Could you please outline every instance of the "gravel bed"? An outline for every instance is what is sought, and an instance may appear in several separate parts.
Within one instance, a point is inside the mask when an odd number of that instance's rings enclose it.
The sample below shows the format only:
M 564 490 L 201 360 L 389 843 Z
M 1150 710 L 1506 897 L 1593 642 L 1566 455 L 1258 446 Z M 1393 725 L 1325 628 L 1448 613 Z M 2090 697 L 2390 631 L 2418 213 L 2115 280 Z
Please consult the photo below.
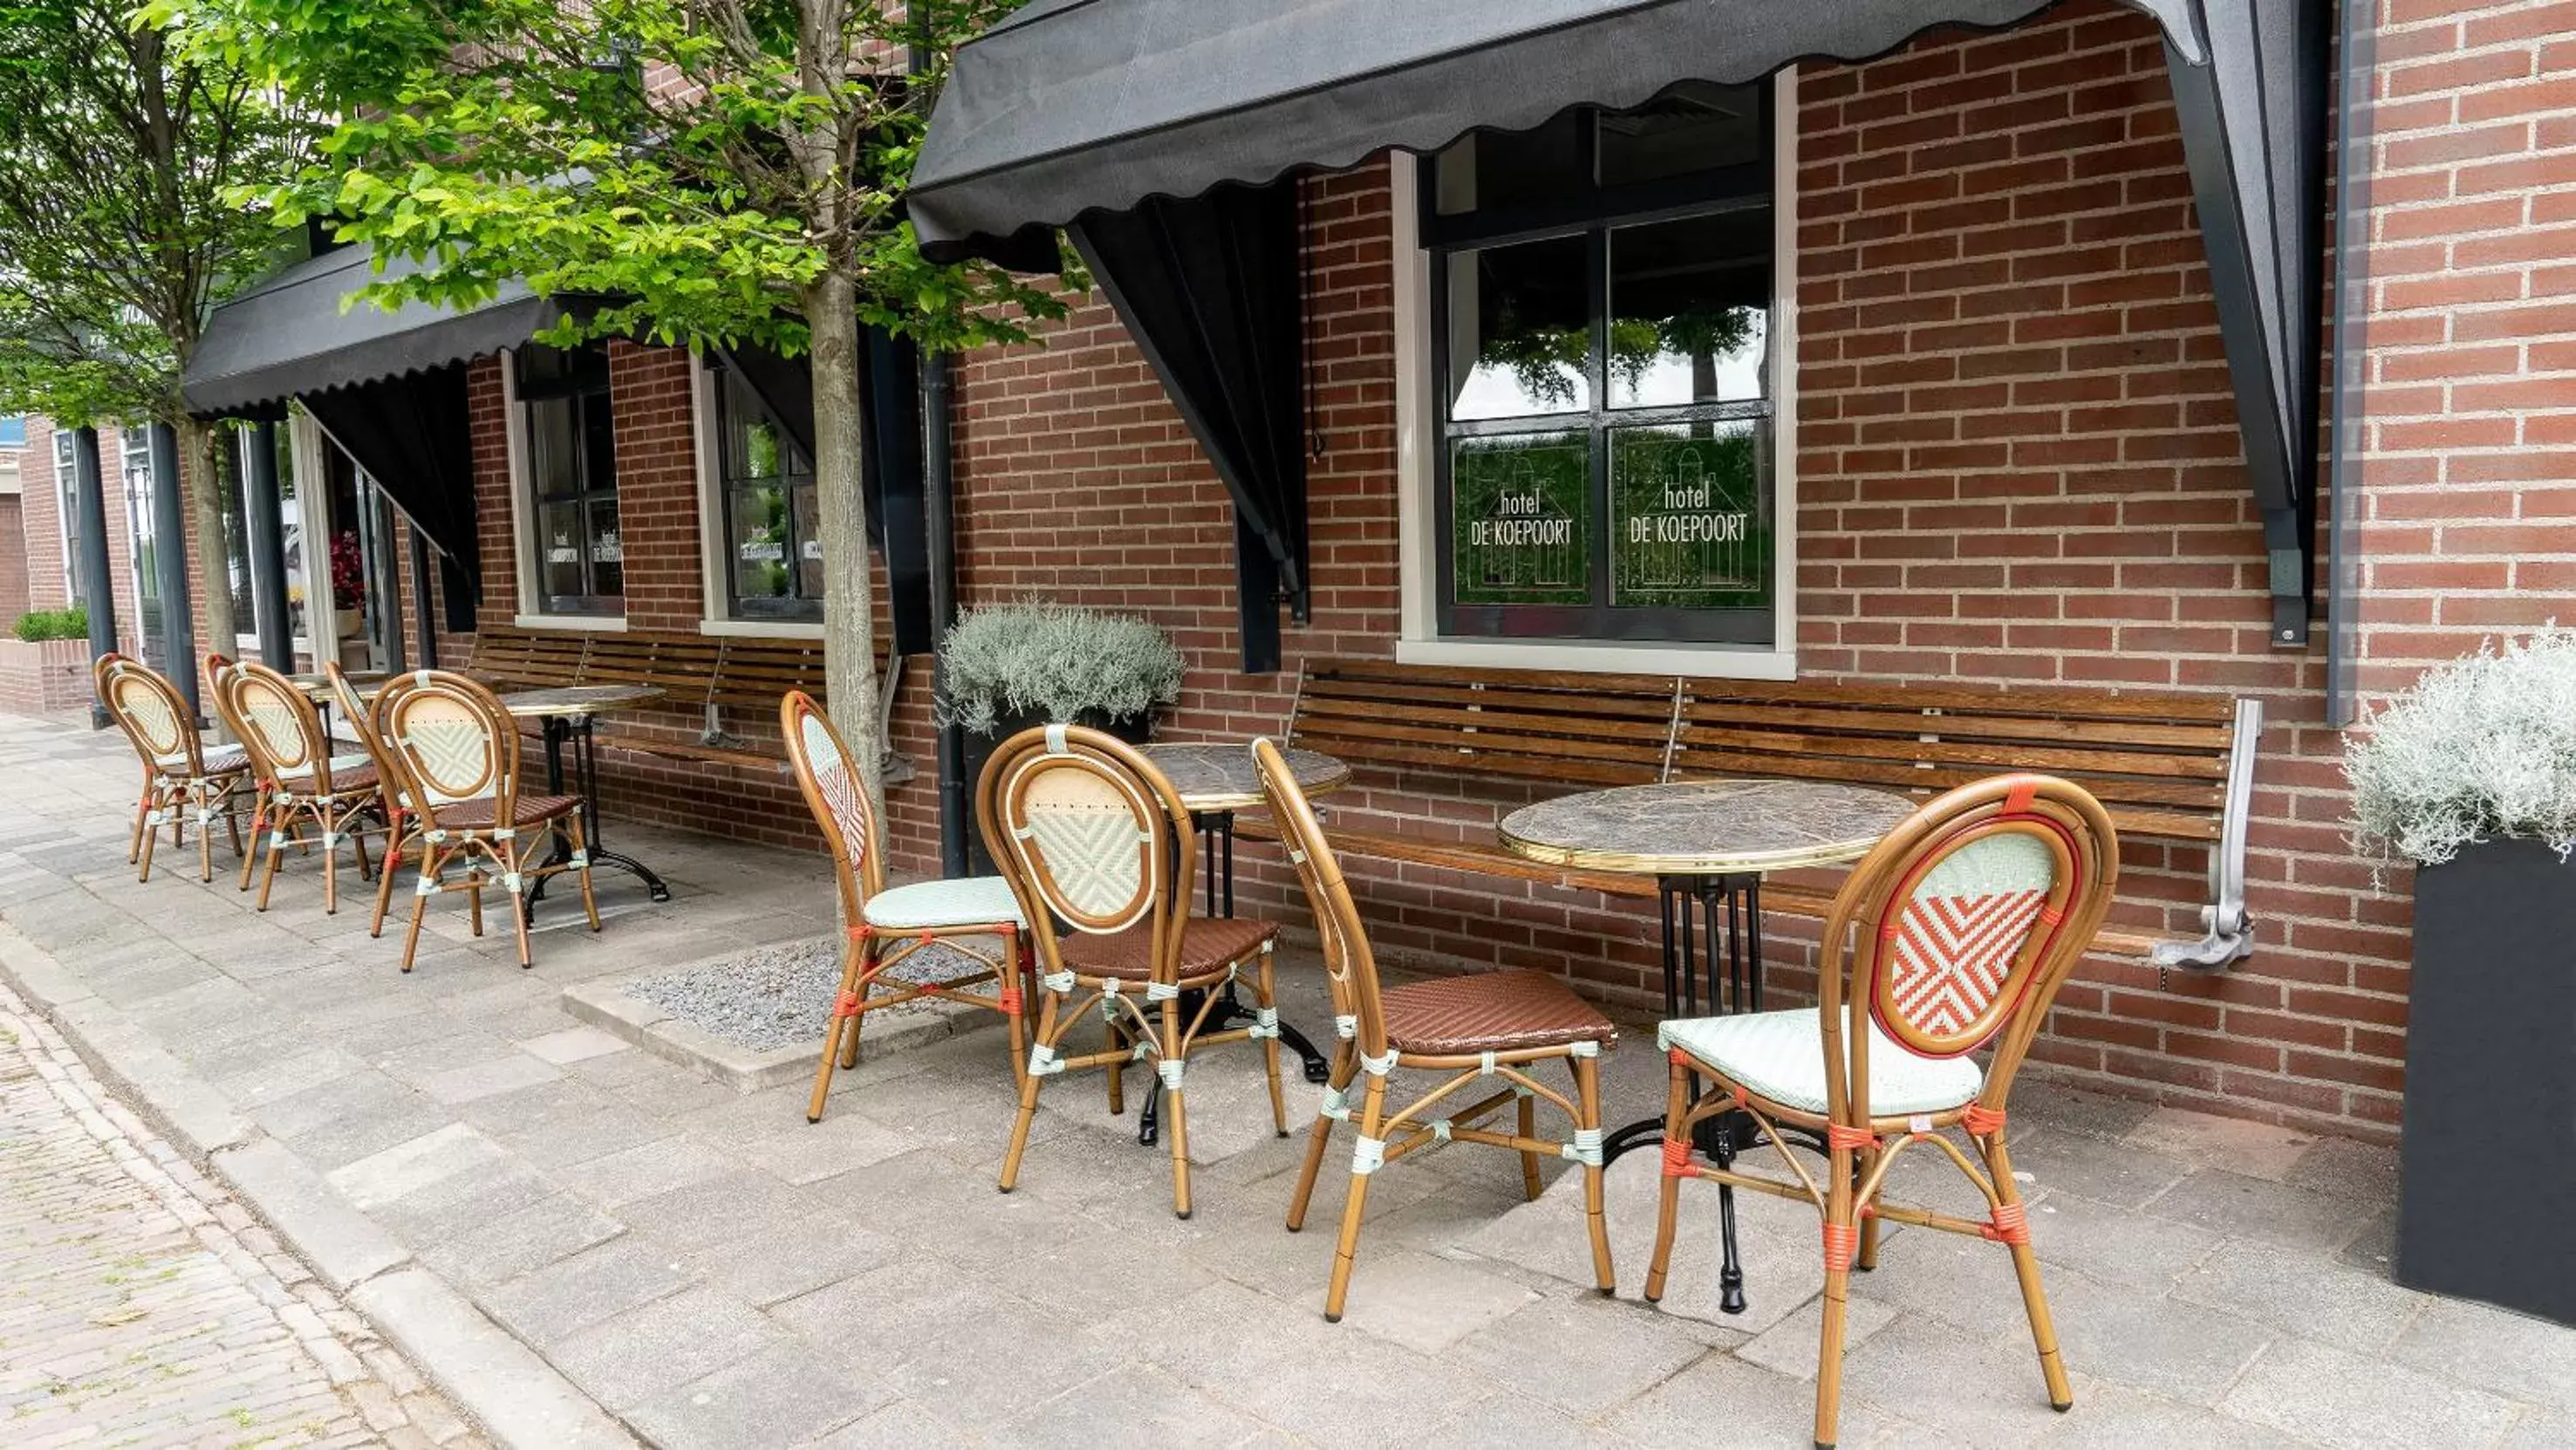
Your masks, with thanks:
M 623 988 L 625 994 L 657 1006 L 690 1025 L 745 1048 L 760 1052 L 823 1040 L 842 968 L 840 940 L 832 935 L 770 945 L 634 981 Z M 980 961 L 944 943 L 933 943 L 906 956 L 880 976 L 880 982 L 947 980 L 983 969 Z M 880 1011 L 936 1010 L 941 1004 L 937 999 L 925 998 Z

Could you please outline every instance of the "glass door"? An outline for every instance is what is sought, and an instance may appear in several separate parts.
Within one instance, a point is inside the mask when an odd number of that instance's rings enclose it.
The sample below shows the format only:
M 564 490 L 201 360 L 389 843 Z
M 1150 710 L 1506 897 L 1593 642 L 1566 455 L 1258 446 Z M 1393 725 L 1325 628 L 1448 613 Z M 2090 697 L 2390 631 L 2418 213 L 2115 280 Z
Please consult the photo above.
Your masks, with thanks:
M 168 675 L 172 670 L 158 579 L 157 544 L 153 506 L 154 481 L 150 455 L 148 427 L 138 425 L 119 428 L 124 488 L 137 623 L 143 659 L 147 665 Z

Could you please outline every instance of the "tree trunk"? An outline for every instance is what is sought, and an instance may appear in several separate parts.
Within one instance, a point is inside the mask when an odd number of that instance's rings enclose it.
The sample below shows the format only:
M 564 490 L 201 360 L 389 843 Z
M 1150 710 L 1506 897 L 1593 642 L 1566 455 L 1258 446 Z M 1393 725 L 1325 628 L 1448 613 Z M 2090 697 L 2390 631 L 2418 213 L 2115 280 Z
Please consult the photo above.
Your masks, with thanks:
M 855 283 L 842 266 L 835 266 L 806 290 L 803 300 L 810 338 L 814 415 L 814 463 L 825 583 L 826 682 L 832 719 L 856 754 L 871 802 L 882 820 L 881 762 L 885 751 L 873 657 L 874 615 L 865 500 L 861 484 L 860 325 L 857 318 Z
M 227 548 L 215 443 L 220 435 L 210 426 L 181 412 L 174 420 L 193 549 L 199 563 L 205 594 L 199 643 L 201 651 L 232 657 L 238 649 L 238 630 L 233 610 L 229 576 L 230 558 Z

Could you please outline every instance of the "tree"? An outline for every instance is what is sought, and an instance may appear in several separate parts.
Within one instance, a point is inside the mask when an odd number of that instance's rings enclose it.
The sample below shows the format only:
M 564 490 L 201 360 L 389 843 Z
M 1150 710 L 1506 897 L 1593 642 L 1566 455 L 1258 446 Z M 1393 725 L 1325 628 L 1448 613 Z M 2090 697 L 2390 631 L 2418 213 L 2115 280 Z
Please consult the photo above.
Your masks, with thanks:
M 321 161 L 269 196 L 283 220 L 329 216 L 342 238 L 430 264 L 419 273 L 370 285 L 374 298 L 472 304 L 515 276 L 541 294 L 587 303 L 545 341 L 624 336 L 677 345 L 747 341 L 810 357 L 815 409 L 815 466 L 826 572 L 827 687 L 875 794 L 881 742 L 874 712 L 873 616 L 860 471 L 859 355 L 866 324 L 909 335 L 933 351 L 1026 339 L 1029 320 L 1064 315 L 1057 293 L 985 264 L 934 266 L 921 259 L 900 203 L 952 47 L 1016 7 L 1014 0 L 438 0 L 162 0 L 191 6 L 205 45 L 347 119 L 324 144 Z
M 43 414 L 71 427 L 112 419 L 168 423 L 179 434 L 193 546 L 207 569 L 206 630 L 210 645 L 227 649 L 236 627 L 221 571 L 227 555 L 210 429 L 186 416 L 179 385 L 213 303 L 269 271 L 281 253 L 281 235 L 261 208 L 243 206 L 231 193 L 243 183 L 292 174 L 307 163 L 318 128 L 222 57 L 185 52 L 167 24 L 136 24 L 123 0 L 0 0 L 0 227 L 0 408 Z

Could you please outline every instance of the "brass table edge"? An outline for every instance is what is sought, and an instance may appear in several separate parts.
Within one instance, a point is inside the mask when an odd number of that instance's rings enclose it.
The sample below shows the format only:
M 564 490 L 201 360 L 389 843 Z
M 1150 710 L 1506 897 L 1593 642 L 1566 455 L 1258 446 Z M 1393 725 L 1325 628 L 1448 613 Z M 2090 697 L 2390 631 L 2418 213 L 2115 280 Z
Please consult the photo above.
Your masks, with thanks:
M 1518 854 L 1547 865 L 1617 874 L 1699 876 L 1762 873 L 1838 864 L 1864 857 L 1884 836 L 1787 850 L 1716 857 L 1613 852 L 1564 847 L 1528 839 L 1497 826 L 1506 847 Z

